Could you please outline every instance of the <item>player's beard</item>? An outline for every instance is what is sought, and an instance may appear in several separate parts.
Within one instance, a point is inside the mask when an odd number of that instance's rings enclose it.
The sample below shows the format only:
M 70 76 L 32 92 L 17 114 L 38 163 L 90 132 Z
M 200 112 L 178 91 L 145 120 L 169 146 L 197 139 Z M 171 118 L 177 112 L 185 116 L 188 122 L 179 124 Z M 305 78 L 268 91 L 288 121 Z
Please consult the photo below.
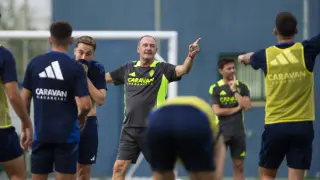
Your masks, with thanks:
M 233 80 L 234 76 L 234 74 L 230 74 L 229 76 L 228 74 L 228 80 L 231 81 Z

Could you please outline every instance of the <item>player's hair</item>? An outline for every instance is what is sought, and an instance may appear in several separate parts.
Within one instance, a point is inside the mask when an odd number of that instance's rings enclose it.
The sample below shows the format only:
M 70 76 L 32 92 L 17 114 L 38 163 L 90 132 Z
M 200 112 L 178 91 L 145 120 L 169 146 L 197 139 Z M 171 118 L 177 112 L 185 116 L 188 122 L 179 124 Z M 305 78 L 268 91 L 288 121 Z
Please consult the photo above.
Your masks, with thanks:
M 138 42 L 138 47 L 140 44 L 141 40 L 145 37 L 149 37 L 153 38 L 157 45 L 157 42 L 155 38 L 153 36 L 149 35 L 145 35 L 141 37 Z
M 220 60 L 219 58 L 218 64 L 217 64 L 219 69 L 223 69 L 225 65 L 231 63 L 235 63 L 235 60 L 232 58 L 221 58 Z
M 96 50 L 96 42 L 92 37 L 88 36 L 82 36 L 78 38 L 77 37 L 76 43 L 76 47 L 81 43 L 88 45 L 93 47 L 94 51 Z
M 295 35 L 297 31 L 297 20 L 295 16 L 289 12 L 282 12 L 278 14 L 276 18 L 276 27 L 280 35 L 284 37 L 290 37 Z
M 50 33 L 52 38 L 54 42 L 54 44 L 61 45 L 67 45 L 69 42 L 71 38 L 73 29 L 72 28 L 72 27 L 68 22 L 64 21 L 55 21 L 57 22 L 53 22 L 50 26 Z

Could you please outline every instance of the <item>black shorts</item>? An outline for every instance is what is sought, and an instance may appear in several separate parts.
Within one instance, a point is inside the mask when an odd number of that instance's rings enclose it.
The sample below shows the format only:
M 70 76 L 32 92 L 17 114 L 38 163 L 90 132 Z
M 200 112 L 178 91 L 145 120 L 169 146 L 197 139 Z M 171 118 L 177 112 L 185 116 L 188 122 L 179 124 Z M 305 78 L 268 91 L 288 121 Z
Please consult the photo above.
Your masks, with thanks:
M 78 151 L 79 145 L 76 141 L 76 143 L 42 143 L 38 141 L 34 141 L 32 144 L 31 165 L 31 172 L 34 174 L 47 174 L 51 173 L 55 169 L 56 172 L 67 174 L 76 174 L 76 169 L 78 158 Z
M 232 158 L 241 159 L 245 158 L 246 154 L 246 138 L 245 134 L 241 135 L 236 135 L 232 136 L 224 135 L 224 137 L 226 148 L 230 148 L 230 153 Z
M 149 123 L 147 133 L 147 141 L 150 152 L 150 163 L 154 171 L 158 171 L 160 172 L 173 170 L 177 159 L 180 159 L 188 172 L 214 171 L 215 168 L 214 163 L 214 144 L 213 133 L 210 126 L 208 117 L 201 111 L 191 106 L 177 105 L 169 105 L 171 106 L 164 107 L 152 113 L 149 117 Z
M 79 146 L 79 158 L 78 163 L 81 164 L 93 164 L 96 162 L 98 147 L 98 130 L 97 117 L 95 116 L 91 116 L 87 118 L 86 125 L 82 133 L 81 134 Z
M 266 127 L 262 135 L 262 140 L 260 154 L 260 160 L 259 165 L 264 168 L 271 169 L 278 169 L 282 162 L 285 156 L 287 163 L 288 167 L 296 169 L 309 169 L 311 164 L 312 156 L 312 145 L 314 134 L 313 124 L 310 120 L 306 122 L 284 123 L 273 124 L 264 126 Z
M 9 161 L 21 156 L 23 153 L 23 151 L 21 147 L 20 148 L 20 143 L 19 138 L 16 132 L 14 127 L 9 127 L 11 128 L 1 129 L 0 130 L 0 141 L 1 145 L 0 152 L 0 162 L 4 162 Z
M 137 160 L 141 151 L 145 158 L 149 163 L 149 152 L 146 143 L 145 132 L 146 128 L 144 127 L 123 127 L 121 132 L 119 145 L 118 149 L 117 160 L 129 160 L 134 164 Z

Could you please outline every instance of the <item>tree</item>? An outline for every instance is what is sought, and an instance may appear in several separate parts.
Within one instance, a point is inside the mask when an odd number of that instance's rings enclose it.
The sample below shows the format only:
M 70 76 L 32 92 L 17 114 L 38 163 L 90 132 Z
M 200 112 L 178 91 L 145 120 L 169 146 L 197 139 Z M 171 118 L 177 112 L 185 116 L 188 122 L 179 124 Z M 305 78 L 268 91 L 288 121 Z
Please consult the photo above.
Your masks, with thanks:
M 31 25 L 32 20 L 30 15 L 28 11 L 29 7 L 28 2 L 21 5 L 18 5 L 16 0 L 0 0 L 0 11 L 2 15 L 0 22 L 0 31 L 3 30 L 37 30 Z M 19 82 L 21 82 L 23 78 L 23 75 L 25 71 L 27 63 L 29 59 L 38 55 L 46 51 L 47 51 L 47 43 L 42 40 L 15 40 L 11 39 L 1 40 L 0 38 L 0 42 L 6 46 L 11 50 L 14 55 L 16 59 L 16 64 Z

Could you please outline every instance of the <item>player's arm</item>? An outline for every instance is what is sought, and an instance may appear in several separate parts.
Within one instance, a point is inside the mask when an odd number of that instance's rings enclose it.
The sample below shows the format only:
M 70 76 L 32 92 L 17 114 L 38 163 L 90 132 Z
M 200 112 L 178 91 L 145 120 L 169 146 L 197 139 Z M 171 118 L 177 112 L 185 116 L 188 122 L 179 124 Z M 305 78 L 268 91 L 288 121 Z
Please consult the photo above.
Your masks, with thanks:
M 30 111 L 32 96 L 32 92 L 29 90 L 25 88 L 23 88 L 21 92 L 21 95 L 23 100 L 23 104 L 24 104 L 28 114 L 30 115 Z
M 107 83 L 113 83 L 112 77 L 111 76 L 109 72 L 105 73 L 105 79 Z
M 15 64 L 15 60 L 12 54 L 7 50 L 5 50 L 3 56 L 2 55 L 3 61 L 3 70 L 1 73 L 2 81 L 3 81 L 6 92 L 11 105 L 16 113 L 19 117 L 21 121 L 21 126 L 20 143 L 21 147 L 25 150 L 28 150 L 29 147 L 32 142 L 33 138 L 33 130 L 32 123 L 26 108 L 25 109 L 23 98 L 20 96 L 17 83 L 17 76 Z
M 90 95 L 92 99 L 96 104 L 100 106 L 103 105 L 106 97 L 106 92 L 107 86 L 105 76 L 105 71 L 104 67 L 100 64 L 96 63 L 93 70 L 94 79 L 95 79 L 94 83 L 87 77 L 88 86 Z
M 238 60 L 239 62 L 244 64 L 247 65 L 251 64 L 251 60 L 250 62 L 251 56 L 255 53 L 253 52 L 248 52 L 250 53 L 243 54 L 238 56 Z
M 88 86 L 87 79 L 85 72 L 85 71 L 81 65 L 79 64 L 77 64 L 77 69 L 75 83 L 75 95 L 77 98 L 77 103 L 79 111 L 78 118 L 80 126 L 81 124 L 82 126 L 85 122 L 86 117 L 90 111 L 92 106 L 91 100 L 90 98 Z
M 115 85 L 119 85 L 124 84 L 124 77 L 127 65 L 128 64 L 125 64 L 121 66 L 117 69 L 111 72 L 109 72 L 105 73 L 105 79 L 107 83 L 114 83 Z
M 209 88 L 209 93 L 211 97 L 211 100 L 212 108 L 214 112 L 217 116 L 226 116 L 231 115 L 241 110 L 241 107 L 239 106 L 232 108 L 221 108 L 220 106 L 220 102 L 218 93 L 216 87 L 216 83 Z
M 32 60 L 31 60 L 27 67 L 24 75 L 23 86 L 21 94 L 23 101 L 24 104 L 26 108 L 29 115 L 30 115 L 30 111 L 32 96 L 33 87 L 32 80 L 32 69 L 31 71 L 32 65 Z
M 261 49 L 261 50 L 255 52 L 251 52 L 244 54 L 238 56 L 238 61 L 243 64 L 247 65 L 251 65 L 252 68 L 256 70 L 261 69 L 266 73 L 266 54 L 265 49 Z
M 85 120 L 87 116 L 90 111 L 92 104 L 90 98 L 90 96 L 77 97 L 77 95 L 75 98 L 78 110 L 78 116 L 79 124 L 82 125 L 85 123 Z
M 214 156 L 216 167 L 216 179 L 218 180 L 222 180 L 223 178 L 223 172 L 225 161 L 226 153 L 226 149 L 223 137 L 224 136 L 220 135 L 219 136 L 215 144 L 215 152 Z
M 28 65 L 25 72 L 24 76 L 23 87 L 21 94 L 23 101 L 24 104 L 26 108 L 29 115 L 30 115 L 30 111 L 32 96 L 33 87 L 32 82 L 32 72 L 31 68 L 32 60 Z
M 313 72 L 313 68 L 315 64 L 316 58 L 320 53 L 320 32 L 318 35 L 313 37 L 309 40 L 306 40 L 302 42 L 302 43 L 304 47 L 304 52 L 305 62 L 306 66 L 309 71 Z
M 189 46 L 189 51 L 188 55 L 183 64 L 184 65 L 177 65 L 175 69 L 176 75 L 178 77 L 182 77 L 184 75 L 189 73 L 192 67 L 193 61 L 196 55 L 200 50 L 199 44 L 200 38 L 194 42 L 194 43 Z
M 24 102 L 20 95 L 18 88 L 18 86 L 16 82 L 9 82 L 4 84 L 8 98 L 14 110 L 19 117 L 23 123 L 29 123 L 27 122 L 31 119 L 30 118 L 28 114 L 27 109 L 23 106 L 24 104 Z
M 237 100 L 239 105 L 243 110 L 247 110 L 251 108 L 250 92 L 248 86 L 242 83 L 240 83 L 240 87 L 241 91 L 240 92 L 242 93 L 240 93 L 236 91 L 235 91 L 234 95 L 236 99 Z
M 193 58 L 189 56 L 185 59 L 185 60 L 183 65 L 177 65 L 175 69 L 175 72 L 177 77 L 181 77 L 189 73 L 192 67 L 193 62 Z
M 242 109 L 241 108 L 240 106 L 239 106 L 231 108 L 221 108 L 219 104 L 214 104 L 212 105 L 213 111 L 214 111 L 216 115 L 221 116 L 228 116 L 234 114 Z
M 105 99 L 106 95 L 106 89 L 97 89 L 93 84 L 89 78 L 87 78 L 87 81 L 90 95 L 93 100 L 96 104 L 100 106 L 104 104 Z
M 237 100 L 239 105 L 243 110 L 247 110 L 251 108 L 251 101 L 249 97 L 247 96 L 242 96 L 240 93 L 236 92 L 235 91 L 234 95 L 236 99 Z
M 31 121 L 20 94 L 17 83 L 17 76 L 15 64 L 15 60 L 12 54 L 9 50 L 4 50 L 3 55 L 2 53 L 3 63 L 3 70 L 1 75 L 8 98 L 14 110 L 17 114 L 21 120 L 23 124 L 27 124 L 31 123 Z
M 316 56 L 320 54 L 320 32 L 319 34 L 313 37 L 309 40 L 306 40 L 301 43 L 305 46 L 304 47 L 305 51 L 308 51 L 308 53 L 312 53 L 312 55 L 316 55 Z
M 177 65 L 175 68 L 175 72 L 177 77 L 181 77 L 189 73 L 192 67 L 193 63 L 193 58 L 191 56 L 187 56 L 187 57 L 184 62 L 183 65 Z

